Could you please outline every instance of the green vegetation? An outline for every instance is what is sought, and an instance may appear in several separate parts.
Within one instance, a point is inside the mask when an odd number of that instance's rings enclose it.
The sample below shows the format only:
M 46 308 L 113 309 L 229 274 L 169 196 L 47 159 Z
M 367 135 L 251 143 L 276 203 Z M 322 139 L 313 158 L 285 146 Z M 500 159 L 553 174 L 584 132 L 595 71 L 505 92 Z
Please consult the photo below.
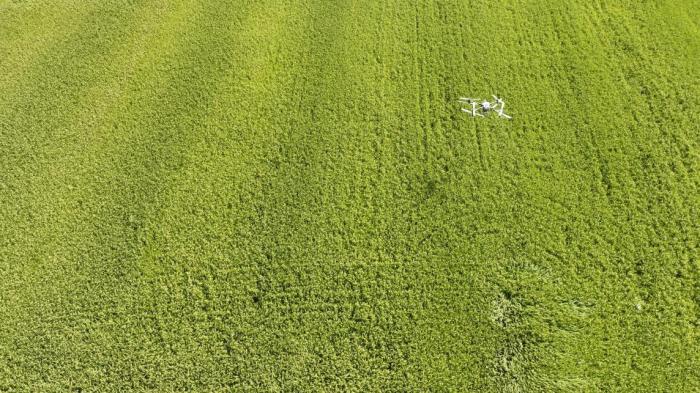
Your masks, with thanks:
M 691 392 L 700 390 L 700 9 L 697 1 L 387 1 L 0 0 L 0 392 L 254 391 Z M 515 121 L 469 117 L 459 111 L 458 96 L 503 96 Z

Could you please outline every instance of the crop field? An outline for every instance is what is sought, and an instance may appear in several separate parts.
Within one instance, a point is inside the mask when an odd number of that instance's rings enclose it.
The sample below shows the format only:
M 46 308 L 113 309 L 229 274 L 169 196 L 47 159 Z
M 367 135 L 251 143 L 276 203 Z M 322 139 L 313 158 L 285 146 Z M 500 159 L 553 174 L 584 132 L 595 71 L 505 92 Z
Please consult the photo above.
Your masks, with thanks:
M 700 383 L 700 1 L 592 1 L 206 0 L 0 0 L 0 392 L 299 392 L 699 392 Z M 505 99 L 512 122 L 493 116 L 475 119 L 460 111 L 459 96 L 489 98 L 494 93 Z

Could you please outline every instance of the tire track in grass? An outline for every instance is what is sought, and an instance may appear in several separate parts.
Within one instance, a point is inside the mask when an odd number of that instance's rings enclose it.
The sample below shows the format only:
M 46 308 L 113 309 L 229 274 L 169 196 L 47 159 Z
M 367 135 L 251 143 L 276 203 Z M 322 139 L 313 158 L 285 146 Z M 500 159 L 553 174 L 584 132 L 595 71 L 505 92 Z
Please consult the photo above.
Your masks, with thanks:
M 452 265 L 450 275 L 454 280 L 461 279 L 468 286 L 472 287 L 473 296 L 479 300 L 466 300 L 470 310 L 460 310 L 465 324 L 473 328 L 472 346 L 466 346 L 464 353 L 474 356 L 471 367 L 467 367 L 469 356 L 458 357 L 459 352 L 450 353 L 453 368 L 434 373 L 453 377 L 443 381 L 448 386 L 468 386 L 472 389 L 507 389 L 519 386 L 499 378 L 493 380 L 493 372 L 500 373 L 500 363 L 494 366 L 493 362 L 502 360 L 508 353 L 498 353 L 500 344 L 495 340 L 501 336 L 501 327 L 492 322 L 492 302 L 484 293 L 495 292 L 503 284 L 491 277 L 501 272 L 495 269 L 504 264 L 508 253 L 508 234 L 514 230 L 508 226 L 514 220 L 511 196 L 517 193 L 517 182 L 512 180 L 510 150 L 519 148 L 513 141 L 514 135 L 509 123 L 499 123 L 500 119 L 479 119 L 484 121 L 473 125 L 478 166 L 470 171 L 456 166 L 459 176 L 451 183 L 444 184 L 443 195 L 437 194 L 432 202 L 424 206 L 425 212 L 435 218 L 442 212 L 448 217 L 435 221 L 445 227 L 454 226 L 453 233 L 447 231 L 449 242 L 434 245 L 455 252 L 448 259 Z M 495 88 L 507 92 L 515 78 L 508 74 L 495 76 L 502 69 L 508 70 L 508 64 L 499 64 L 503 43 L 499 40 L 485 47 L 479 33 L 484 29 L 502 31 L 507 29 L 494 28 L 490 22 L 493 15 L 476 15 L 482 8 L 443 5 L 437 9 L 441 28 L 432 35 L 429 31 L 422 34 L 440 52 L 444 65 L 432 65 L 430 74 L 435 80 L 430 85 L 443 85 L 446 90 L 456 86 L 467 94 L 488 92 Z M 450 39 L 444 37 L 458 36 L 462 46 L 455 49 Z M 510 364 L 504 375 L 517 375 L 518 370 Z M 470 29 L 466 33 L 451 26 L 463 26 L 468 22 Z M 501 16 L 502 7 L 495 7 L 492 14 Z M 475 55 L 471 59 L 464 56 L 461 51 Z M 459 377 L 469 374 L 475 378 L 463 379 Z M 454 293 L 454 297 L 460 299 L 466 295 Z M 492 151 L 497 145 L 500 149 L 498 155 Z M 462 158 L 451 164 L 465 162 Z M 476 314 L 469 318 L 463 318 L 471 313 Z M 455 287 L 454 281 L 447 287 Z M 459 314 L 453 311 L 453 319 Z M 446 100 L 451 94 L 444 94 Z M 475 182 L 480 188 L 474 189 Z M 474 120 L 468 117 L 465 122 Z M 423 16 L 431 12 L 422 12 Z M 464 326 L 465 331 L 472 331 Z
M 421 66 L 419 94 L 426 96 L 427 120 L 422 126 L 430 137 L 424 159 L 418 161 L 423 168 L 422 175 L 410 180 L 421 186 L 407 194 L 410 203 L 406 210 L 414 212 L 410 220 L 422 231 L 420 243 L 413 251 L 420 256 L 411 275 L 422 285 L 423 309 L 415 310 L 417 321 L 414 336 L 419 337 L 414 368 L 422 378 L 423 388 L 434 386 L 461 386 L 466 389 L 482 389 L 488 383 L 484 366 L 489 357 L 489 349 L 493 347 L 493 330 L 480 313 L 489 306 L 481 295 L 488 287 L 480 274 L 494 256 L 493 251 L 499 247 L 497 238 L 479 235 L 480 228 L 489 226 L 489 208 L 474 202 L 485 196 L 473 190 L 473 181 L 480 182 L 487 178 L 493 169 L 487 162 L 486 142 L 480 135 L 488 126 L 469 124 L 466 118 L 462 124 L 453 121 L 459 109 L 454 102 L 459 95 L 480 92 L 480 83 L 464 83 L 465 79 L 469 79 L 473 64 L 463 62 L 463 51 L 468 51 L 469 45 L 462 41 L 460 24 L 468 20 L 464 9 L 457 5 L 435 3 L 416 8 L 415 18 L 420 19 L 416 39 L 422 45 L 414 55 Z M 465 135 L 476 135 L 475 144 L 466 144 Z M 455 46 L 455 40 L 463 45 Z
M 452 89 L 464 84 L 460 70 L 470 67 L 457 60 L 463 58 L 461 51 L 469 52 L 468 44 L 454 49 L 451 37 L 466 11 L 457 7 L 416 8 L 399 5 L 394 7 L 400 15 L 407 8 L 417 11 L 396 18 L 411 21 L 421 18 L 417 40 L 421 42 L 420 51 L 414 48 L 409 59 L 423 65 L 413 67 L 414 73 L 424 70 L 421 77 L 407 73 L 407 81 L 419 80 L 421 87 L 395 88 L 401 98 L 410 101 L 414 91 L 426 97 L 419 119 L 429 118 L 424 135 L 430 135 L 428 144 L 417 143 L 425 138 L 400 133 L 393 142 L 402 147 L 397 152 L 398 161 L 406 160 L 413 165 L 402 169 L 407 173 L 398 175 L 399 183 L 407 186 L 406 190 L 394 191 L 394 199 L 389 206 L 401 206 L 393 211 L 397 216 L 385 237 L 401 239 L 407 233 L 415 237 L 415 262 L 406 270 L 414 283 L 406 285 L 415 293 L 408 292 L 414 305 L 424 306 L 413 310 L 416 326 L 410 344 L 412 381 L 418 386 L 459 386 L 472 389 L 482 389 L 495 384 L 488 381 L 491 351 L 496 351 L 495 330 L 485 312 L 492 305 L 482 297 L 491 284 L 484 280 L 493 261 L 501 259 L 504 243 L 499 237 L 498 217 L 508 218 L 499 205 L 492 204 L 490 187 L 498 184 L 491 179 L 498 175 L 495 168 L 480 168 L 477 149 L 476 160 L 462 147 L 463 130 L 450 128 L 454 120 L 449 101 Z M 396 118 L 407 118 L 406 123 L 417 125 L 414 117 L 407 116 L 398 108 Z M 434 148 L 445 144 L 457 146 L 453 151 Z M 400 56 L 389 68 L 401 68 Z M 392 43 L 400 54 L 402 41 Z M 409 217 L 400 217 L 401 211 L 412 212 Z M 481 191 L 474 190 L 474 182 L 480 183 Z M 408 229 L 401 225 L 403 221 L 412 223 Z M 391 70 L 392 75 L 404 75 L 401 71 Z M 415 146 L 429 149 L 423 154 Z M 408 34 L 416 30 L 413 22 Z M 408 155 L 416 150 L 416 157 Z M 462 167 L 473 161 L 475 165 Z M 406 128 L 412 131 L 420 128 Z
M 249 375 L 263 372 L 261 387 L 287 389 L 302 386 L 316 388 L 347 389 L 361 382 L 357 379 L 358 363 L 367 361 L 364 349 L 354 353 L 349 350 L 347 319 L 352 307 L 353 294 L 332 284 L 340 277 L 362 276 L 362 268 L 346 266 L 352 262 L 347 256 L 337 252 L 339 237 L 325 237 L 323 230 L 333 218 L 326 209 L 337 205 L 339 201 L 329 192 L 337 186 L 333 175 L 350 167 L 350 163 L 340 161 L 343 151 L 338 138 L 355 140 L 351 119 L 355 114 L 353 98 L 358 87 L 350 83 L 348 63 L 355 55 L 355 51 L 343 52 L 348 43 L 349 24 L 356 10 L 354 5 L 339 6 L 317 2 L 304 3 L 305 17 L 295 32 L 299 40 L 297 67 L 304 72 L 295 75 L 291 82 L 290 110 L 279 117 L 279 131 L 271 149 L 269 182 L 261 197 L 262 216 L 258 230 L 261 249 L 265 250 L 265 258 L 256 262 L 258 274 L 253 296 L 261 310 L 259 323 L 269 332 L 246 340 L 267 345 L 254 345 L 263 364 L 247 366 Z M 292 369 L 273 371 L 280 359 Z M 354 146 L 353 151 L 364 151 L 364 147 Z
M 341 118 L 327 111 L 331 102 L 327 95 L 343 94 L 345 83 L 334 83 L 331 91 L 326 90 L 325 78 L 315 74 L 324 70 L 333 78 L 344 75 L 344 67 L 337 64 L 337 53 L 345 39 L 336 44 L 337 33 L 345 28 L 345 23 L 330 28 L 325 19 L 326 12 L 318 11 L 318 3 L 307 9 L 306 5 L 291 7 L 292 11 L 283 16 L 288 27 L 263 39 L 275 43 L 281 35 L 292 39 L 285 45 L 275 45 L 276 50 L 285 49 L 279 56 L 285 61 L 273 68 L 278 76 L 267 79 L 264 74 L 259 76 L 264 84 L 257 93 L 244 99 L 264 102 L 250 116 L 250 126 L 270 128 L 256 131 L 264 135 L 274 130 L 277 138 L 270 140 L 270 146 L 263 148 L 264 162 L 254 160 L 250 165 L 265 164 L 254 172 L 263 187 L 246 202 L 257 212 L 250 217 L 258 222 L 252 227 L 260 239 L 240 244 L 243 252 L 232 253 L 232 261 L 209 251 L 213 260 L 200 269 L 190 268 L 172 273 L 187 275 L 186 296 L 194 295 L 198 301 L 184 306 L 201 315 L 203 309 L 229 324 L 216 323 L 214 336 L 222 335 L 229 355 L 236 360 L 237 387 L 292 388 L 303 382 L 319 387 L 326 386 L 307 370 L 322 367 L 309 345 L 324 345 L 326 340 L 313 334 L 329 334 L 319 330 L 312 317 L 328 317 L 338 300 L 333 286 L 316 291 L 312 287 L 321 283 L 307 281 L 316 277 L 327 279 L 335 266 L 316 272 L 318 266 L 312 262 L 329 253 L 323 243 L 309 242 L 307 232 L 313 238 L 323 231 L 312 228 L 304 218 L 306 209 L 313 209 L 315 205 L 299 205 L 293 201 L 301 195 L 308 196 L 301 181 L 330 181 L 326 172 L 316 172 L 314 167 L 328 161 L 318 152 L 338 143 L 337 136 L 318 143 L 319 134 L 312 133 L 307 122 L 310 116 L 329 133 L 335 132 L 325 121 L 329 115 L 336 126 Z M 196 203 L 200 210 L 182 211 L 187 208 L 178 204 L 171 208 L 187 215 L 192 213 L 207 214 L 210 200 Z M 297 241 L 289 238 L 299 237 L 311 247 L 308 251 L 297 248 L 277 253 Z M 242 288 L 231 291 L 221 279 L 243 278 Z M 223 158 L 216 158 L 211 167 L 223 169 L 227 165 Z M 241 241 L 224 238 L 213 239 L 209 244 L 216 250 L 221 241 Z M 345 101 L 340 100 L 340 104 L 332 104 L 333 111 L 345 110 Z M 192 246 L 179 247 L 177 255 L 184 257 Z M 226 217 L 210 216 L 219 226 L 225 223 Z M 245 237 L 247 222 L 235 230 Z M 245 353 L 255 354 L 256 363 L 248 362 Z M 274 111 L 276 107 L 295 108 L 279 114 Z M 206 321 L 194 320 L 193 324 L 207 328 Z M 305 74 L 296 73 L 298 68 L 316 71 Z M 225 263 L 238 262 L 241 266 L 227 267 Z M 273 20 L 263 24 L 268 27 L 275 24 Z M 340 379 L 331 386 L 343 386 Z M 279 89 L 279 97 L 269 94 Z M 194 168 L 198 173 L 208 166 Z M 185 299 L 174 299 L 176 306 Z M 315 53 L 324 53 L 324 57 L 314 57 Z M 232 203 L 232 208 L 247 206 Z M 286 209 L 280 205 L 294 206 L 291 210 Z M 197 227 L 203 225 L 194 220 L 193 225 Z M 279 363 L 289 365 L 280 370 Z M 308 115 L 310 111 L 324 116 Z M 246 289 L 248 280 L 254 285 Z M 314 182 L 311 189 L 320 187 Z M 315 223 L 323 225 L 323 218 Z M 325 214 L 314 209 L 314 214 Z M 328 64 L 326 56 L 334 61 Z M 334 364 L 343 359 L 334 358 Z M 331 147 L 329 152 L 339 152 Z M 227 307 L 226 300 L 233 303 Z
M 0 293 L 13 302 L 0 310 L 20 325 L 5 337 L 20 337 L 18 350 L 0 350 L 1 384 L 20 390 L 25 369 L 12 362 L 24 356 L 24 364 L 44 362 L 28 380 L 39 390 L 99 387 L 105 389 L 449 390 L 544 391 L 651 389 L 692 390 L 695 360 L 687 345 L 697 339 L 697 225 L 688 218 L 697 216 L 693 115 L 681 111 L 656 118 L 645 112 L 646 99 L 693 87 L 669 76 L 672 68 L 653 59 L 687 53 L 670 34 L 651 35 L 639 26 L 656 24 L 642 12 L 603 22 L 601 12 L 584 5 L 528 4 L 479 6 L 440 2 L 409 7 L 400 2 L 339 4 L 314 1 L 258 3 L 243 11 L 231 3 L 182 7 L 193 20 L 163 23 L 178 31 L 144 41 L 131 36 L 106 53 L 105 60 L 146 47 L 158 52 L 133 69 L 126 58 L 105 72 L 112 84 L 95 80 L 106 65 L 95 60 L 67 58 L 53 63 L 98 65 L 86 73 L 90 86 L 59 86 L 71 99 L 48 119 L 59 131 L 0 116 L 0 126 L 15 133 L 3 161 L 21 166 L 4 180 L 9 220 L 2 220 L 0 257 L 9 256 Z M 523 112 L 512 128 L 496 121 L 458 124 L 442 106 L 454 87 L 488 93 L 497 79 L 510 90 L 504 96 Z M 638 108 L 620 116 L 592 101 L 602 95 L 614 101 L 628 96 Z M 18 109 L 60 107 L 58 97 L 42 107 L 43 92 L 34 89 L 18 100 Z M 524 109 L 531 95 L 548 97 L 551 112 Z M 457 50 L 447 37 L 459 20 L 469 28 Z M 491 29 L 502 33 L 487 47 L 468 39 Z M 460 56 L 476 63 L 479 77 L 458 74 Z M 234 34 L 226 29 L 229 14 L 250 16 Z M 628 36 L 637 32 L 641 38 L 598 43 L 597 36 Z M 63 138 L 39 143 L 26 129 Z M 26 164 L 19 153 L 39 152 L 38 163 Z M 39 262 L 24 262 L 22 255 L 38 239 L 32 253 Z M 670 95 L 684 101 L 673 108 L 693 107 L 694 98 Z M 149 22 L 131 22 L 142 27 L 159 19 L 151 10 Z M 27 271 L 39 264 L 50 277 Z M 36 326 L 30 326 L 44 309 L 48 316 Z M 32 218 L 41 234 L 21 223 Z M 116 82 L 124 68 L 134 78 Z M 81 75 L 68 70 L 56 79 Z M 517 66 L 517 74 L 498 74 Z
M 125 168 L 127 178 L 122 177 L 125 173 L 118 173 L 113 177 L 104 175 L 99 169 L 94 172 L 88 169 L 70 182 L 79 182 L 86 181 L 85 187 L 91 191 L 86 195 L 91 204 L 85 208 L 90 212 L 76 213 L 79 217 L 83 214 L 94 226 L 91 231 L 87 228 L 78 229 L 78 234 L 82 230 L 87 232 L 83 244 L 76 244 L 71 236 L 65 237 L 60 248 L 71 247 L 76 252 L 68 251 L 57 268 L 63 270 L 57 277 L 64 280 L 69 278 L 59 276 L 70 274 L 70 269 L 66 263 L 72 258 L 79 258 L 72 264 L 78 263 L 75 267 L 78 277 L 71 277 L 73 288 L 53 288 L 57 292 L 54 299 L 48 300 L 41 307 L 71 309 L 76 312 L 71 315 L 60 315 L 57 320 L 45 320 L 33 329 L 34 335 L 47 338 L 40 356 L 45 357 L 49 350 L 57 351 L 54 358 L 58 360 L 63 345 L 72 341 L 75 346 L 71 356 L 66 356 L 67 359 L 90 359 L 96 362 L 86 374 L 76 375 L 76 369 L 54 365 L 52 371 L 57 378 L 71 377 L 76 383 L 82 382 L 88 384 L 107 381 L 122 381 L 137 380 L 122 377 L 129 374 L 129 370 L 115 370 L 114 362 L 110 368 L 105 362 L 113 362 L 114 359 L 94 351 L 99 348 L 108 348 L 115 344 L 109 339 L 121 339 L 114 335 L 115 330 L 114 317 L 118 320 L 124 306 L 118 304 L 115 288 L 129 286 L 123 281 L 129 274 L 129 268 L 124 263 L 123 258 L 128 258 L 130 245 L 133 222 L 124 223 L 120 210 L 102 202 L 128 197 L 131 192 L 138 190 L 139 184 L 128 179 L 130 168 Z M 75 120 L 77 127 L 99 126 L 101 120 L 108 123 L 108 133 L 115 130 L 111 128 L 114 113 L 110 113 L 113 106 L 125 103 L 121 101 L 111 101 L 107 99 L 108 103 L 100 115 L 90 113 L 89 117 L 96 123 L 83 123 L 85 119 Z M 104 153 L 110 159 L 108 148 L 110 144 L 98 145 L 96 151 L 92 151 L 96 156 L 74 156 L 70 159 L 90 163 L 95 157 L 104 169 L 111 169 L 112 162 L 104 162 Z M 96 190 L 89 180 L 93 176 L 99 180 L 120 182 L 126 187 L 118 192 L 112 192 L 113 188 L 107 185 L 108 192 Z M 43 332 L 42 328 L 50 328 L 54 330 L 50 335 Z M 110 142 L 131 142 L 117 137 Z M 127 61 L 124 65 L 126 71 L 134 65 Z M 129 135 L 134 140 L 145 141 L 137 135 Z M 144 163 L 148 165 L 148 160 L 152 160 L 150 154 L 146 154 Z M 158 142 L 154 140 L 146 145 L 150 149 Z M 169 81 L 155 79 L 155 85 Z M 163 75 L 171 78 L 176 75 L 167 72 Z M 88 262 L 98 262 L 98 265 L 84 265 Z M 118 149 L 122 154 L 126 153 L 121 145 Z M 46 371 L 51 363 L 42 365 Z M 139 55 L 143 54 L 138 46 L 136 50 Z M 130 50 L 128 44 L 123 50 Z M 97 321 L 88 322 L 91 317 Z M 56 383 L 65 384 L 66 380 Z M 96 347 L 96 342 L 103 344 Z M 156 10 L 160 6 L 155 4 Z M 159 12 L 153 16 L 160 16 Z M 116 75 L 122 71 L 118 69 Z M 115 172 L 108 172 L 111 176 Z M 121 258 L 121 262 L 114 264 Z M 107 138 L 114 137 L 108 134 Z
M 293 174 L 277 180 L 280 190 L 293 190 L 304 182 L 311 191 L 290 192 L 307 201 L 306 208 L 315 211 L 308 219 L 297 208 L 298 202 L 281 197 L 282 203 L 291 207 L 290 214 L 278 213 L 273 221 L 295 229 L 290 233 L 279 231 L 270 242 L 278 249 L 271 254 L 270 267 L 277 261 L 299 260 L 293 264 L 305 274 L 293 280 L 300 281 L 301 293 L 290 293 L 292 303 L 310 303 L 307 313 L 332 323 L 332 330 L 345 331 L 350 328 L 351 342 L 366 350 L 353 357 L 346 352 L 347 344 L 335 338 L 325 339 L 324 333 L 312 320 L 296 322 L 307 326 L 300 331 L 309 331 L 307 342 L 330 342 L 335 354 L 330 364 L 343 364 L 348 371 L 346 379 L 335 380 L 340 388 L 367 386 L 433 386 L 465 383 L 463 370 L 475 370 L 475 362 L 468 350 L 478 348 L 478 344 L 461 341 L 453 348 L 445 348 L 440 341 L 453 342 L 471 324 L 463 303 L 469 296 L 462 291 L 479 292 L 479 280 L 467 273 L 468 266 L 451 267 L 449 252 L 476 252 L 458 243 L 456 229 L 440 229 L 438 225 L 425 225 L 435 211 L 447 214 L 447 209 L 438 209 L 439 198 L 422 208 L 431 180 L 426 177 L 427 170 L 436 159 L 432 150 L 426 153 L 422 135 L 416 127 L 417 119 L 431 118 L 439 112 L 428 114 L 404 115 L 398 97 L 426 94 L 425 101 L 428 106 L 438 108 L 444 105 L 442 93 L 424 93 L 420 86 L 386 91 L 387 102 L 376 102 L 375 93 L 355 96 L 358 76 L 346 81 L 336 75 L 368 75 L 371 80 L 378 71 L 361 67 L 361 72 L 344 71 L 347 66 L 323 57 L 319 66 L 303 67 L 320 71 L 330 82 L 318 84 L 341 87 L 330 91 L 312 85 L 298 88 L 310 101 L 299 109 L 310 107 L 318 132 L 293 136 L 289 145 L 301 164 L 284 167 Z M 373 56 L 378 49 L 369 44 L 357 49 L 353 42 L 335 36 L 345 30 L 335 25 L 319 29 L 323 38 L 310 40 L 327 49 L 317 49 L 312 53 L 327 53 L 329 59 L 336 49 L 345 45 L 344 56 L 351 64 Z M 407 251 L 401 247 L 405 242 L 400 215 L 415 209 L 416 204 L 421 207 L 416 226 L 438 227 L 436 239 L 422 249 Z M 364 146 L 379 136 L 367 136 L 367 129 L 374 130 L 374 112 L 388 104 L 393 113 L 379 120 L 380 127 L 397 124 L 393 116 L 406 120 L 398 126 L 411 133 L 388 133 L 386 145 L 365 150 Z M 407 174 L 398 176 L 386 163 L 385 173 L 379 172 L 380 163 L 368 158 L 355 169 L 344 166 L 342 162 L 357 161 L 366 154 L 380 154 L 385 147 L 387 160 L 394 154 L 406 163 Z M 269 271 L 260 286 L 260 292 L 267 294 L 290 278 Z M 350 200 L 350 220 L 333 225 L 331 207 L 344 208 L 346 198 Z M 430 17 L 426 15 L 426 49 L 437 42 Z M 322 133 L 332 138 L 317 142 L 325 124 L 344 132 L 344 138 L 336 140 L 333 132 Z M 335 232 L 340 238 L 349 237 L 351 241 L 347 246 L 324 239 L 322 234 Z M 444 73 L 437 63 L 427 61 L 428 54 L 414 51 L 413 56 L 425 56 L 425 70 Z M 392 329 L 397 336 L 380 334 L 383 318 L 395 320 Z M 310 283 L 314 280 L 338 286 L 343 289 L 316 291 Z M 362 375 L 360 365 L 372 365 L 365 373 L 372 382 L 359 385 L 357 375 Z M 409 375 L 401 376 L 392 373 L 392 368 L 401 364 L 410 368 Z M 344 154 L 323 159 L 319 145 Z M 355 24 L 354 20 L 372 20 L 369 15 L 352 18 L 348 15 L 343 17 L 349 27 Z M 439 128 L 433 129 L 430 121 L 427 125 L 431 138 L 440 137 Z M 317 261 L 320 254 L 331 264 L 318 266 L 308 261 Z M 362 102 L 356 112 L 342 103 Z M 316 178 L 326 178 L 329 172 L 333 175 L 317 189 Z M 371 32 L 374 28 L 370 26 L 354 27 L 353 31 Z M 373 92 L 372 84 L 361 83 L 362 91 Z M 422 81 L 427 87 L 432 76 L 426 72 Z M 336 91 L 352 91 L 349 100 Z M 413 74 L 408 73 L 406 84 L 414 82 Z M 407 305 L 396 295 L 407 294 Z M 325 47 L 331 38 L 335 43 L 331 50 Z M 314 171 L 327 165 L 329 169 L 318 174 Z M 484 386 L 487 381 L 477 381 L 471 386 Z M 392 153 L 392 143 L 402 148 Z M 354 119 L 345 126 L 341 119 Z M 358 42 L 362 42 L 363 35 L 356 33 Z M 319 355 L 311 352 L 311 362 Z M 493 247 L 486 240 L 483 248 Z M 489 326 L 485 320 L 478 328 Z M 415 13 L 406 20 L 415 21 Z M 299 247 L 294 244 L 307 244 L 307 248 Z M 262 305 L 267 295 L 260 295 Z M 383 348 L 387 353 L 381 354 L 377 348 Z M 283 314 L 278 317 L 289 324 Z M 420 254 L 417 259 L 410 251 Z M 439 262 L 439 268 L 430 262 Z
M 302 93 L 298 111 L 281 143 L 285 158 L 268 199 L 278 201 L 292 209 L 273 211 L 273 222 L 286 221 L 284 228 L 270 233 L 271 258 L 258 289 L 272 307 L 276 301 L 284 301 L 298 317 L 291 320 L 284 307 L 271 313 L 295 343 L 296 355 L 306 359 L 306 369 L 315 370 L 311 373 L 283 376 L 287 380 L 298 379 L 310 386 L 347 390 L 393 388 L 406 385 L 406 378 L 394 372 L 406 363 L 406 307 L 387 308 L 402 304 L 393 291 L 387 275 L 398 283 L 404 282 L 404 271 L 381 235 L 387 221 L 383 213 L 382 188 L 375 148 L 378 123 L 376 88 L 373 84 L 375 45 L 369 45 L 365 35 L 376 28 L 367 12 L 371 5 L 350 5 L 338 7 L 313 2 L 304 68 L 315 71 L 298 82 Z M 275 262 L 290 263 L 296 268 L 297 276 L 290 277 L 273 268 Z M 292 284 L 282 297 L 272 298 L 273 288 Z M 296 203 L 295 198 L 303 198 L 304 204 Z
M 376 38 L 382 26 L 378 25 L 377 4 L 354 4 L 343 9 L 333 10 L 318 5 L 315 13 L 317 38 L 311 38 L 312 48 L 323 45 L 324 50 L 314 49 L 312 53 L 323 53 L 323 57 L 315 56 L 310 60 L 319 74 L 313 78 L 317 81 L 307 88 L 316 99 L 306 104 L 322 114 L 315 121 L 314 139 L 320 140 L 312 144 L 298 143 L 304 147 L 317 151 L 314 166 L 302 171 L 300 177 L 306 177 L 305 173 L 320 169 L 317 192 L 323 197 L 313 202 L 318 212 L 309 229 L 318 255 L 297 252 L 299 260 L 307 260 L 306 275 L 301 281 L 310 287 L 325 282 L 310 298 L 298 300 L 309 305 L 308 317 L 299 323 L 299 330 L 312 332 L 305 335 L 307 342 L 328 342 L 334 354 L 329 365 L 321 361 L 321 353 L 314 350 L 312 366 L 320 369 L 313 382 L 319 384 L 321 375 L 331 373 L 338 368 L 346 370 L 343 376 L 336 376 L 333 382 L 337 389 L 353 390 L 366 389 L 410 389 L 417 377 L 398 372 L 411 364 L 411 307 L 403 294 L 407 281 L 408 267 L 398 239 L 389 234 L 394 209 L 388 202 L 399 190 L 391 159 L 392 134 L 415 133 L 417 146 L 421 146 L 425 140 L 416 129 L 385 129 L 394 119 L 397 102 L 391 91 L 383 86 L 380 64 L 383 57 L 381 41 Z M 335 15 L 332 19 L 343 21 L 337 25 L 329 24 L 323 15 Z M 324 150 L 315 146 L 330 146 L 330 155 L 324 156 Z M 312 318 L 316 315 L 322 319 L 318 322 Z M 339 86 L 331 90 L 325 86 Z
M 381 357 L 370 344 L 393 346 L 379 335 L 369 335 L 366 325 L 372 317 L 373 296 L 359 294 L 367 275 L 377 274 L 375 247 L 346 246 L 348 231 L 365 229 L 362 206 L 346 206 L 345 196 L 356 180 L 357 172 L 373 165 L 361 159 L 357 169 L 346 157 L 371 151 L 371 143 L 363 136 L 366 105 L 359 93 L 362 83 L 354 82 L 357 69 L 351 68 L 352 60 L 358 60 L 359 47 L 349 41 L 353 31 L 363 31 L 357 13 L 362 9 L 356 6 L 341 8 L 313 2 L 302 6 L 306 16 L 297 26 L 292 64 L 307 72 L 296 73 L 287 90 L 293 91 L 286 106 L 293 109 L 274 117 L 277 136 L 270 147 L 260 203 L 260 218 L 256 227 L 259 237 L 256 247 L 265 252 L 255 259 L 257 275 L 251 297 L 258 310 L 252 319 L 261 328 L 238 332 L 238 350 L 254 351 L 257 364 L 244 363 L 242 373 L 246 382 L 262 388 L 292 389 L 301 386 L 321 388 L 348 389 L 360 386 L 382 386 L 384 369 Z M 353 218 L 347 223 L 338 222 L 334 209 L 343 209 Z M 358 241 L 365 242 L 360 231 L 354 235 Z M 258 375 L 257 383 L 250 380 L 252 375 Z M 382 289 L 371 287 L 363 290 L 376 291 Z

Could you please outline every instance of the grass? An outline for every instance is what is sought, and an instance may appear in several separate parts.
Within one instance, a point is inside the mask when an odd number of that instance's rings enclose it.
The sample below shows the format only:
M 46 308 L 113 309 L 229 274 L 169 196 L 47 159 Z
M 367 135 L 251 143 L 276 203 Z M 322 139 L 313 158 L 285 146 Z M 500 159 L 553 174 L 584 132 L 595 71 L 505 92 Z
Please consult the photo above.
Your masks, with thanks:
M 687 392 L 700 390 L 700 219 L 700 8 L 696 1 L 513 1 L 506 2 L 388 1 L 0 0 L 0 392 L 232 391 Z M 455 100 L 461 95 L 504 96 L 514 121 L 463 117 Z

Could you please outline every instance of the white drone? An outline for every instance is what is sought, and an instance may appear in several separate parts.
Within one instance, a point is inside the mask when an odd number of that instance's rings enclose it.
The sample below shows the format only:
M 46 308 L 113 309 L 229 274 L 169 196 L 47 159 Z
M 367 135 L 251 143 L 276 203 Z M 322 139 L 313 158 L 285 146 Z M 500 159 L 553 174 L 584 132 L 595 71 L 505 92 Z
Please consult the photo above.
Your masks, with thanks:
M 492 103 L 487 100 L 483 100 L 476 98 L 472 98 L 460 97 L 459 102 L 463 104 L 467 104 L 471 105 L 471 109 L 465 108 L 460 109 L 464 112 L 469 114 L 473 117 L 483 117 L 492 110 L 500 117 L 510 120 L 512 120 L 512 117 L 504 113 L 504 108 L 505 104 L 503 100 L 494 95 L 492 96 L 495 100 L 495 103 Z

